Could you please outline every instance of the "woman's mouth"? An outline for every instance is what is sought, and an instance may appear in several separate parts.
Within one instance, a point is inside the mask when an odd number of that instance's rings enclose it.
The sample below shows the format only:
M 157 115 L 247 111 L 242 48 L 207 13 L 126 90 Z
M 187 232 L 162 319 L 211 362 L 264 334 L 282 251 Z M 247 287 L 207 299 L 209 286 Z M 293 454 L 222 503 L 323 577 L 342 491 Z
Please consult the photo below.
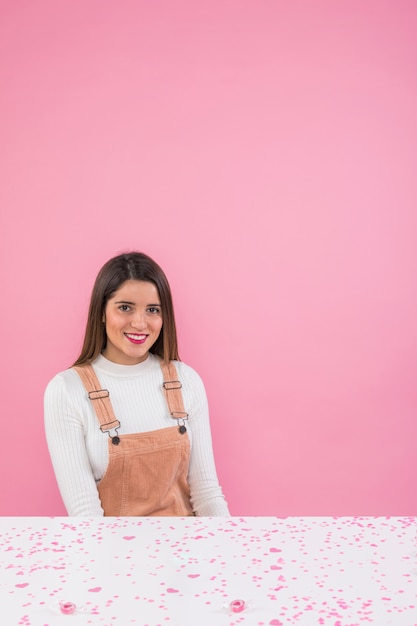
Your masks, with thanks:
M 144 334 L 139 334 L 125 333 L 125 337 L 132 343 L 138 345 L 143 344 L 146 340 L 148 335 Z

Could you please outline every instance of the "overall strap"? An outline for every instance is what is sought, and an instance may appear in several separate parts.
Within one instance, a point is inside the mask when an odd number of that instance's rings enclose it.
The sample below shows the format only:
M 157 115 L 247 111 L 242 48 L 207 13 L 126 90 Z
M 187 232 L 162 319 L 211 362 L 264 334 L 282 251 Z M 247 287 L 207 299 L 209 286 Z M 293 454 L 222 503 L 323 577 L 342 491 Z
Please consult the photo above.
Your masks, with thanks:
M 120 427 L 120 422 L 116 418 L 111 404 L 109 390 L 100 388 L 102 387 L 91 365 L 74 366 L 73 368 L 79 376 L 88 394 L 89 399 L 92 401 L 95 412 L 100 424 L 100 428 L 103 433 Z M 182 393 L 181 391 L 182 385 L 178 378 L 177 370 L 173 362 L 166 363 L 160 359 L 160 364 L 164 379 L 163 385 L 164 393 L 171 417 L 177 420 L 179 431 L 183 435 L 186 431 L 184 420 L 188 420 L 188 414 L 184 408 Z
M 171 360 L 168 364 L 161 359 L 160 364 L 164 379 L 163 387 L 165 396 L 169 409 L 172 418 L 177 420 L 179 431 L 183 435 L 186 431 L 184 420 L 188 420 L 188 414 L 184 408 L 182 392 L 181 391 L 182 385 L 178 378 L 177 370 L 173 362 Z
M 111 404 L 109 391 L 106 389 L 102 389 L 99 381 L 91 365 L 85 365 L 72 367 L 80 377 L 83 384 L 93 405 L 95 412 L 100 424 L 100 428 L 102 432 L 120 428 L 120 423 L 116 418 Z

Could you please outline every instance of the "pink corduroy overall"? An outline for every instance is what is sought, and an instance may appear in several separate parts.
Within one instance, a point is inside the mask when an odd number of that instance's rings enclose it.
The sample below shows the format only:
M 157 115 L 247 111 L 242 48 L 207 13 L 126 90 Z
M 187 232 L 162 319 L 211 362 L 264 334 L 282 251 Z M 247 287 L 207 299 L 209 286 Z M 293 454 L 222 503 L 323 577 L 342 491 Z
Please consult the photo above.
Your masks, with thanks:
M 92 403 L 102 431 L 109 436 L 108 445 L 109 462 L 106 472 L 97 486 L 101 503 L 105 516 L 188 516 L 194 515 L 190 501 L 190 491 L 187 478 L 190 458 L 190 443 L 183 421 L 188 417 L 184 409 L 180 383 L 174 363 L 165 364 L 161 359 L 160 363 L 164 379 L 163 388 L 171 416 L 177 420 L 180 427 L 174 426 L 147 432 L 132 434 L 118 434 L 116 430 L 121 426 L 115 415 L 111 404 L 109 391 L 102 388 L 93 368 L 89 365 L 74 367 L 81 379 Z M 116 433 L 111 437 L 110 432 Z

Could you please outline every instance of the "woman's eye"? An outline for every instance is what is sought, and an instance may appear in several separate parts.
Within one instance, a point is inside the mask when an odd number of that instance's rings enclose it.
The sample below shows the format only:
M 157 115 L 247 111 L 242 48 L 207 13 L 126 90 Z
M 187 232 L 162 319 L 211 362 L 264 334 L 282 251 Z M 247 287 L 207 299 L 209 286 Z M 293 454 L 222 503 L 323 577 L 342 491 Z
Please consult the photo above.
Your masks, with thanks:
M 130 309 L 131 308 L 127 305 L 121 305 L 119 308 L 119 310 L 124 311 L 129 311 Z
M 152 307 L 148 308 L 149 313 L 158 314 L 161 312 L 159 308 L 155 307 Z

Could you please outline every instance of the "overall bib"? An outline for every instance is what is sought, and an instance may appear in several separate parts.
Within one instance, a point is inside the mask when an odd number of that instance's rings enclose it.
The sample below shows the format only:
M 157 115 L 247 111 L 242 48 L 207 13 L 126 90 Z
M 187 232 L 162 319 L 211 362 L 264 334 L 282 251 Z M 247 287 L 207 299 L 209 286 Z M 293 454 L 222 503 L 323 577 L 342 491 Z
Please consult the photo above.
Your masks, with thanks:
M 174 363 L 165 364 L 161 359 L 160 363 L 164 379 L 163 388 L 170 413 L 179 425 L 142 433 L 119 435 L 117 431 L 120 425 L 114 414 L 108 390 L 102 388 L 92 366 L 88 365 L 73 367 L 81 379 L 92 403 L 102 432 L 108 435 L 108 450 L 109 462 L 105 473 L 97 486 L 101 503 L 105 516 L 190 516 L 194 514 L 190 502 L 190 491 L 187 479 L 190 456 L 190 442 L 184 423 L 188 416 L 184 409 L 180 384 Z

